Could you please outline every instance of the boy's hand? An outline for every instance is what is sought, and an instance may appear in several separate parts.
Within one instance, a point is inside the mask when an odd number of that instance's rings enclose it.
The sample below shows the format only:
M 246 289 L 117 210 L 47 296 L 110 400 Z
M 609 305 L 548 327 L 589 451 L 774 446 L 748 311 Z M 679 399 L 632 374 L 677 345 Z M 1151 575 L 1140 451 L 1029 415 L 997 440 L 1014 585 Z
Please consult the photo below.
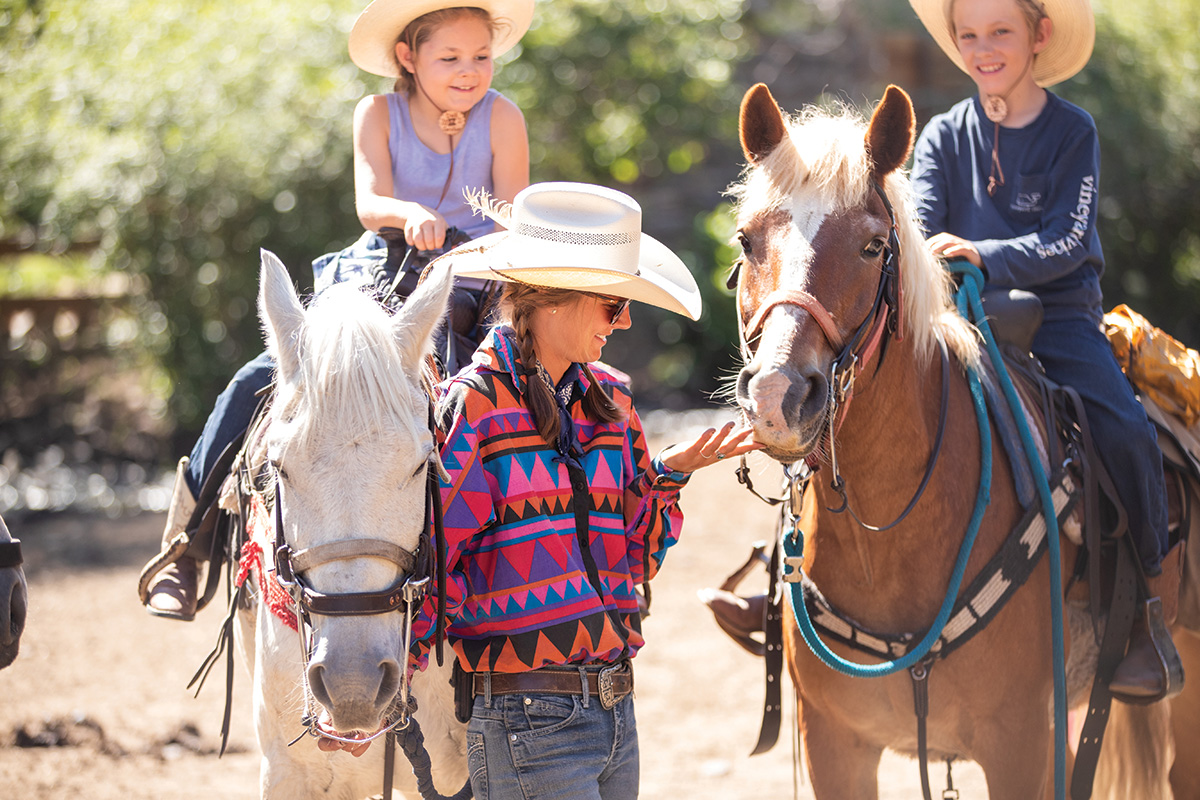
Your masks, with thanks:
M 928 245 L 934 254 L 944 259 L 963 258 L 979 269 L 983 269 L 982 259 L 976 247 L 972 242 L 942 231 L 926 240 Z

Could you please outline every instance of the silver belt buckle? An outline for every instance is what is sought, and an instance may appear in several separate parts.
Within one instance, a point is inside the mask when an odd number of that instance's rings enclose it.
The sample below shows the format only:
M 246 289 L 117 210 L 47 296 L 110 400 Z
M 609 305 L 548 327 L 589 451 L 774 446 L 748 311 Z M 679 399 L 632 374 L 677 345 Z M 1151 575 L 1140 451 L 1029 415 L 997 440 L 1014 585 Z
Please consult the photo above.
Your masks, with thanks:
M 605 710 L 610 710 L 616 705 L 617 701 L 613 685 L 613 676 L 621 669 L 622 665 L 618 664 L 601 670 L 598 674 L 598 692 L 600 703 Z

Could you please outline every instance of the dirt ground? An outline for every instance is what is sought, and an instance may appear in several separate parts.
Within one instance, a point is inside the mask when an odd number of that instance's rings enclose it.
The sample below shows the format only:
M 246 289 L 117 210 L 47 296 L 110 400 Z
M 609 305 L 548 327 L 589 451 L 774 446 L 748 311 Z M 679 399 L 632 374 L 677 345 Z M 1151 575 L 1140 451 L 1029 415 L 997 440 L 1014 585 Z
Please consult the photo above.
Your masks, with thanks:
M 15 527 L 12 533 L 23 541 L 30 596 L 29 622 L 19 658 L 0 675 L 0 798 L 114 800 L 118 798 L 256 798 L 258 757 L 251 721 L 249 684 L 244 665 L 235 664 L 235 701 L 230 746 L 224 757 L 217 757 L 223 698 L 223 666 L 219 666 L 197 699 L 183 688 L 214 642 L 223 610 L 210 606 L 190 625 L 151 617 L 137 604 L 136 572 L 155 550 L 163 521 L 161 514 L 116 520 L 59 514 Z M 642 797 L 741 800 L 813 796 L 805 778 L 793 789 L 790 687 L 785 687 L 786 722 L 780 743 L 768 755 L 748 756 L 757 738 L 764 684 L 761 660 L 748 655 L 721 633 L 695 594 L 699 588 L 717 585 L 748 553 L 752 542 L 772 536 L 775 513 L 738 486 L 731 463 L 698 472 L 684 492 L 685 533 L 654 584 L 652 615 L 645 624 L 648 644 L 635 660 L 637 709 L 642 751 Z M 920 798 L 916 762 L 888 754 L 879 773 L 882 799 Z M 969 764 L 955 766 L 954 781 L 964 799 L 981 800 L 987 796 L 979 769 Z M 762 460 L 757 471 L 759 487 L 777 484 L 779 469 Z M 931 774 L 935 797 L 944 786 L 945 768 L 935 764 Z

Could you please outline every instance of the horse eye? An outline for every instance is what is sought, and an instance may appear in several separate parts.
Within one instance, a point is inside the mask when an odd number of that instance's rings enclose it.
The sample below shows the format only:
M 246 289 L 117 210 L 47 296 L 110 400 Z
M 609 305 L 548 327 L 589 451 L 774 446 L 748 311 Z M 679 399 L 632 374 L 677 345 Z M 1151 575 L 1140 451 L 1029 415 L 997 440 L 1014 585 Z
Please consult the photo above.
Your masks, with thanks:
M 752 254 L 752 246 L 749 239 L 743 231 L 738 231 L 737 238 L 739 243 L 742 248 L 744 254 L 748 256 Z
M 886 242 L 881 237 L 876 237 L 871 241 L 863 251 L 863 254 L 871 258 L 878 257 L 884 250 L 886 246 Z
M 410 480 L 418 476 L 428 463 L 428 461 L 423 461 L 418 464 L 416 468 L 410 477 Z
M 279 462 L 273 461 L 272 460 L 271 465 L 280 478 L 286 481 L 289 479 L 288 473 L 286 471 Z

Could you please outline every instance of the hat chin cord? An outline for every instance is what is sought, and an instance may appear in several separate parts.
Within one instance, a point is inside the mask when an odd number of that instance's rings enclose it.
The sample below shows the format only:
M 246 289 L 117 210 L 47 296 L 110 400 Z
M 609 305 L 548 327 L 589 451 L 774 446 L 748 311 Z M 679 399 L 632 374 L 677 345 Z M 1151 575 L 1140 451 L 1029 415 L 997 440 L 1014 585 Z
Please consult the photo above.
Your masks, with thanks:
M 438 125 L 439 129 L 448 136 L 450 160 L 449 171 L 438 201 L 433 210 L 439 208 L 446 195 L 453 174 L 454 158 L 454 136 L 460 133 L 464 130 L 466 122 L 466 114 L 456 110 L 444 110 L 436 103 L 424 88 L 414 69 L 412 73 L 414 83 L 430 104 L 439 112 Z
M 998 189 L 1006 184 L 999 158 L 999 139 L 1001 124 L 1008 116 L 1008 109 L 1007 98 L 1026 75 L 1031 72 L 1034 62 L 1035 55 L 1031 55 L 1022 71 L 1007 92 L 1001 95 L 995 94 L 985 95 L 982 100 L 984 112 L 987 118 L 995 124 L 995 128 L 991 158 L 991 172 L 988 179 L 987 192 L 990 198 Z

